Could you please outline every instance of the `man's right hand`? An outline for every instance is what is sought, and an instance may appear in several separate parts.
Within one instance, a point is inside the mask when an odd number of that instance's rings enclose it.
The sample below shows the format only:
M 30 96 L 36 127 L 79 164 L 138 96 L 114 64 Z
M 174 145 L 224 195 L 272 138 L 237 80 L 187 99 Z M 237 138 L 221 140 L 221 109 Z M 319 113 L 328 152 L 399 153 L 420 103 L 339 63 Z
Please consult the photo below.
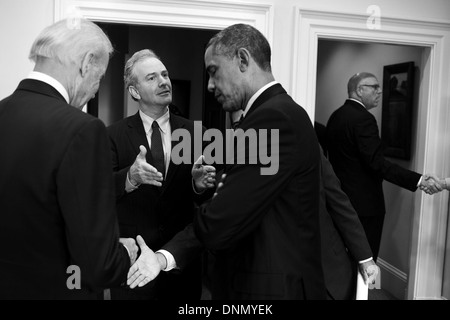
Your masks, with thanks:
M 163 179 L 162 173 L 158 172 L 156 168 L 147 163 L 146 158 L 147 149 L 142 145 L 140 147 L 140 152 L 137 156 L 135 161 L 131 167 L 128 173 L 128 177 L 131 183 L 135 186 L 142 184 L 147 184 L 156 186 L 161 187 Z
M 137 243 L 140 247 L 141 253 L 139 257 L 135 263 L 131 266 L 128 272 L 127 278 L 127 285 L 129 285 L 131 289 L 144 286 L 156 278 L 162 269 L 164 269 L 163 261 L 158 258 L 158 254 L 155 254 L 146 244 L 143 238 L 139 234 L 136 239 Z
M 373 259 L 369 260 L 369 261 L 359 264 L 359 269 L 363 278 L 365 283 L 369 285 L 370 284 L 374 284 L 377 277 L 379 273 L 379 268 L 376 264 Z

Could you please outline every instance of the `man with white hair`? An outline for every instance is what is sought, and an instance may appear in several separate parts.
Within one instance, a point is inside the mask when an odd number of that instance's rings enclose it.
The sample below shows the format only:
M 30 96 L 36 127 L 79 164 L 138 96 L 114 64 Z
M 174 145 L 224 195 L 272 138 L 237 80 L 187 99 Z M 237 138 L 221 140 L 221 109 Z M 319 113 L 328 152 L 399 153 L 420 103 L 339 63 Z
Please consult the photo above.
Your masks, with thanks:
M 2 153 L 0 160 L 0 253 L 0 299 L 85 299 L 96 298 L 103 288 L 120 285 L 126 281 L 130 264 L 135 258 L 138 249 L 133 239 L 119 239 L 119 231 L 114 205 L 113 179 L 106 128 L 100 120 L 81 111 L 82 107 L 97 93 L 100 81 L 106 70 L 113 48 L 108 38 L 98 26 L 84 19 L 79 19 L 73 24 L 64 19 L 44 29 L 33 43 L 29 58 L 35 62 L 35 68 L 10 96 L 0 101 L 0 146 Z

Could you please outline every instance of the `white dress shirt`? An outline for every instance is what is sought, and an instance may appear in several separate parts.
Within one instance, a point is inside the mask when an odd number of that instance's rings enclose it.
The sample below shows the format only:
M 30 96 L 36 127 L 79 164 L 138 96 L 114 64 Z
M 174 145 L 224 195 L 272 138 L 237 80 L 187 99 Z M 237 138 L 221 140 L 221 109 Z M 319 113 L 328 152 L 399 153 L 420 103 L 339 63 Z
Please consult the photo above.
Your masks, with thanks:
M 272 86 L 278 83 L 277 81 L 272 81 L 259 89 L 249 100 L 244 110 L 240 110 L 234 111 L 231 115 L 231 123 L 235 123 L 235 122 L 240 120 L 241 116 L 241 114 L 244 118 L 258 97 L 266 90 Z
M 59 81 L 48 75 L 40 72 L 34 71 L 33 71 L 28 75 L 27 79 L 32 79 L 44 82 L 51 86 L 59 92 L 64 98 L 69 105 L 69 96 L 67 91 L 65 88 Z

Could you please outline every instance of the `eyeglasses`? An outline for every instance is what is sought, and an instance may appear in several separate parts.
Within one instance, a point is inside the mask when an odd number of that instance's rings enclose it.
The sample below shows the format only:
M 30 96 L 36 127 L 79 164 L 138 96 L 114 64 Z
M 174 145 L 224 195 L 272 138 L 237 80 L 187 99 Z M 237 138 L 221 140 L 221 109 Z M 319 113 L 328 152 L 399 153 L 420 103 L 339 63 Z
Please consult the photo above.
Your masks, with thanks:
M 372 85 L 366 84 L 362 84 L 359 86 L 365 86 L 373 88 L 376 92 L 377 91 L 380 89 L 380 85 L 378 84 Z

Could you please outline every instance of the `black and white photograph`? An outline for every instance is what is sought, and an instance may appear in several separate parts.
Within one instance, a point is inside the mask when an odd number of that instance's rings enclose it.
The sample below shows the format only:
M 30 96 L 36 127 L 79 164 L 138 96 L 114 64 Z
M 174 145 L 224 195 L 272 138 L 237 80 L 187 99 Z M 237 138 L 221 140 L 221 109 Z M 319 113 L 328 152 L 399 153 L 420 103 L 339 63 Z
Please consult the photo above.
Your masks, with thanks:
M 0 71 L 0 284 L 0 300 L 37 300 L 154 301 L 144 308 L 167 318 L 267 317 L 281 319 L 304 315 L 296 301 L 359 301 L 450 300 L 450 291 L 450 25 L 450 0 L 77 0 L 1 0 L 0 5 Z

